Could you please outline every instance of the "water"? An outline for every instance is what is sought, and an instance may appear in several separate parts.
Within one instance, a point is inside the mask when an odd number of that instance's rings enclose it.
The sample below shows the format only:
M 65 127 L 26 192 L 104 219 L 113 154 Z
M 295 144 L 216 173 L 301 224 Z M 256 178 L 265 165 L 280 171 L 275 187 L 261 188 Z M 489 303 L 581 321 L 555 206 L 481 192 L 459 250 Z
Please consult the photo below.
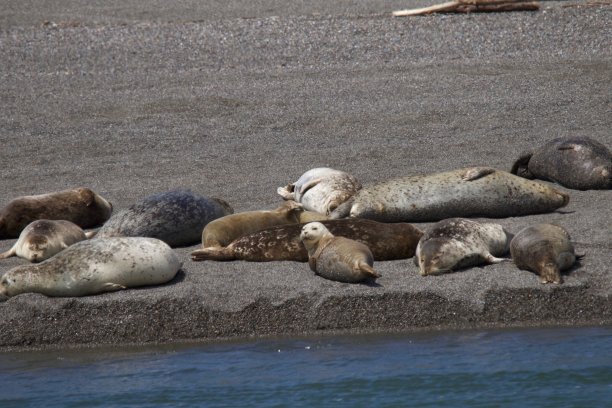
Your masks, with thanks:
M 119 407 L 264 406 L 269 407 L 322 406 L 345 407 L 489 407 L 509 406 L 528 407 L 612 407 L 612 328 L 592 328 L 533 329 L 504 331 L 474 331 L 403 335 L 323 337 L 147 348 L 8 353 L 0 354 L 0 407 L 78 407 L 115 406 Z

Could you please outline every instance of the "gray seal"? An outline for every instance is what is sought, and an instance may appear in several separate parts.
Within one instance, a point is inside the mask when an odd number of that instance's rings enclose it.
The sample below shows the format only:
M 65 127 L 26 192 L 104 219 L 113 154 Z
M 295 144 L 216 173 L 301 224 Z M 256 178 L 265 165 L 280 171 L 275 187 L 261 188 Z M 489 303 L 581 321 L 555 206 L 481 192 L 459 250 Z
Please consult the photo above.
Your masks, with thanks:
M 511 173 L 530 179 L 534 178 L 548 180 L 559 184 L 567 188 L 580 190 L 601 189 L 612 189 L 612 154 L 608 148 L 596 140 L 586 137 L 563 137 L 551 140 L 537 149 L 525 152 L 520 156 L 512 166 Z
M 39 293 L 49 296 L 82 296 L 120 290 L 132 287 L 161 284 L 172 280 L 182 265 L 172 249 L 162 241 L 151 238 L 95 238 L 91 240 L 78 242 L 44 262 L 19 266 L 12 269 L 5 273 L 0 280 L 0 294 L 9 297 L 28 292 Z
M 336 237 L 320 222 L 314 222 L 303 225 L 300 238 L 308 252 L 308 260 L 311 270 L 321 277 L 331 280 L 348 283 L 356 283 L 375 279 L 381 276 L 373 268 L 373 255 L 367 246 L 357 241 L 342 237 Z
M 21 233 L 17 241 L 10 250 L 0 254 L 0 259 L 3 259 L 15 256 L 25 259 L 31 262 L 40 262 L 53 256 L 73 244 L 87 239 L 88 235 L 77 225 L 69 221 L 61 220 L 38 220 L 29 224 Z
M 328 215 L 341 204 L 353 196 L 362 187 L 355 177 L 345 172 L 329 168 L 314 168 L 303 174 L 296 182 L 277 189 L 278 194 L 286 200 L 293 200 L 303 205 L 306 210 Z
M 577 258 L 572 244 L 570 234 L 562 227 L 551 224 L 540 224 L 524 228 L 515 235 L 510 244 L 510 251 L 513 261 L 519 269 L 532 271 L 540 275 L 540 283 L 562 283 L 560 272 L 569 269 L 575 262 Z
M 215 247 L 199 249 L 191 253 L 192 260 L 197 261 L 213 260 L 218 261 L 240 260 L 253 262 L 286 261 L 308 262 L 308 253 L 300 239 L 300 234 L 304 224 L 292 224 L 268 228 L 241 237 L 233 241 L 226 247 Z M 375 261 L 405 259 L 414 256 L 417 245 L 423 233 L 420 229 L 408 223 L 380 223 L 375 221 L 363 219 L 344 219 L 340 220 L 329 220 L 320 222 L 334 235 L 348 238 L 361 242 L 371 250 Z
M 338 207 L 330 216 L 331 220 L 346 217 L 365 218 L 385 222 L 424 222 L 437 221 L 452 217 L 486 217 L 497 218 L 549 212 L 566 205 L 569 201 L 569 195 L 546 184 L 525 179 L 506 172 L 487 167 L 473 167 L 429 175 L 404 177 L 364 187 L 354 197 Z
M 97 233 L 95 237 L 150 237 L 159 239 L 174 247 L 192 245 L 200 241 L 203 229 L 210 221 L 232 213 L 233 209 L 227 202 L 218 198 L 205 198 L 188 190 L 174 190 L 152 195 L 122 211 L 116 213 L 107 221 Z
M 90 228 L 100 225 L 110 217 L 112 210 L 112 204 L 89 188 L 78 188 L 38 195 L 17 197 L 0 210 L 0 239 L 17 238 L 24 228 L 32 222 L 40 219 L 55 220 L 65 220 L 73 222 L 82 228 Z
M 438 222 L 425 231 L 418 244 L 414 260 L 415 264 L 419 267 L 419 272 L 423 276 L 448 272 L 466 267 L 489 263 L 498 263 L 510 260 L 498 257 L 507 254 L 511 235 L 501 225 L 493 223 L 483 223 L 461 218 L 452 218 Z

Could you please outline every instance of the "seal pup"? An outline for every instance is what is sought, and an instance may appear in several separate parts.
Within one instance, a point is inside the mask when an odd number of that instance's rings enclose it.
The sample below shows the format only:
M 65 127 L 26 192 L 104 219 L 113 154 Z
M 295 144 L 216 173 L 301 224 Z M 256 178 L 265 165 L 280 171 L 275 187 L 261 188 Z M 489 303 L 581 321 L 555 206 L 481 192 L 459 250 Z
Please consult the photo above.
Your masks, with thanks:
M 21 293 L 33 292 L 51 296 L 82 296 L 120 290 L 132 287 L 161 284 L 170 281 L 176 274 L 182 265 L 172 249 L 162 241 L 152 238 L 96 238 L 91 240 L 78 242 L 51 258 L 38 264 L 31 264 L 15 267 L 4 274 L 0 280 L 0 295 L 11 297 Z
M 23 229 L 32 222 L 40 219 L 55 220 L 65 220 L 73 222 L 82 228 L 90 228 L 100 225 L 110 217 L 112 210 L 112 204 L 89 188 L 78 188 L 39 195 L 17 197 L 9 202 L 0 212 L 0 239 L 17 238 Z
M 503 229 L 501 225 L 493 223 L 483 223 L 461 218 L 451 218 L 436 223 L 427 230 L 419 241 L 414 259 L 415 264 L 419 267 L 419 271 L 422 276 L 442 273 L 471 266 L 479 265 L 485 263 L 498 263 L 510 260 L 498 257 L 507 254 L 511 235 Z
M 476 216 L 497 218 L 549 212 L 566 205 L 569 201 L 568 195 L 546 184 L 525 179 L 506 172 L 487 167 L 472 167 L 434 174 L 399 178 L 365 187 L 329 215 L 331 219 L 347 217 L 366 218 L 384 222 L 422 222 L 437 221 L 452 217 L 471 217 Z
M 562 137 L 553 139 L 537 149 L 525 152 L 520 156 L 512 166 L 511 173 L 530 179 L 538 178 L 554 182 L 571 189 L 583 190 L 596 189 L 612 189 L 612 154 L 608 148 L 596 140 L 586 137 Z
M 300 239 L 300 234 L 304 224 L 292 224 L 269 228 L 240 237 L 224 248 L 205 248 L 191 252 L 192 260 L 197 261 L 211 260 L 218 261 L 240 260 L 253 262 L 286 261 L 308 262 L 308 253 Z M 414 256 L 417 245 L 423 233 L 419 228 L 407 223 L 384 223 L 363 219 L 344 219 L 340 220 L 320 221 L 333 235 L 349 238 L 362 243 L 370 249 L 375 261 L 405 259 Z
M 208 223 L 204 228 L 202 232 L 202 245 L 204 248 L 209 247 L 222 247 L 226 246 L 239 237 L 270 227 L 287 224 L 294 224 L 299 223 L 300 219 L 299 213 L 304 212 L 303 206 L 294 201 L 287 201 L 277 208 L 273 210 L 251 211 L 237 213 L 224 216 L 216 219 Z
M 232 207 L 222 199 L 216 198 L 205 198 L 188 190 L 174 190 L 150 196 L 124 210 L 116 213 L 107 221 L 97 233 L 95 237 L 148 237 L 160 239 L 172 247 L 192 245 L 200 241 L 203 228 L 211 221 L 234 212 Z
M 38 220 L 29 224 L 21 233 L 17 241 L 10 250 L 0 254 L 0 259 L 3 259 L 15 256 L 25 259 L 31 262 L 40 262 L 49 258 L 73 244 L 86 239 L 93 233 L 86 233 L 77 225 L 69 221 L 63 220 Z
M 357 283 L 369 279 L 375 279 L 381 276 L 373 268 L 373 256 L 369 248 L 360 242 L 343 237 L 335 237 L 321 222 L 314 222 L 303 225 L 300 238 L 308 252 L 308 262 L 311 269 L 316 274 L 330 280 L 349 283 Z
M 362 187 L 355 177 L 345 172 L 329 168 L 314 168 L 303 174 L 296 182 L 277 189 L 278 194 L 286 200 L 292 200 L 302 204 L 306 210 L 312 211 L 327 215 L 344 202 L 351 197 Z
M 562 283 L 560 271 L 569 269 L 581 255 L 576 255 L 570 239 L 570 234 L 562 227 L 551 224 L 539 224 L 522 229 L 515 235 L 510 244 L 510 251 L 513 261 L 519 269 L 532 271 L 540 275 L 540 283 Z

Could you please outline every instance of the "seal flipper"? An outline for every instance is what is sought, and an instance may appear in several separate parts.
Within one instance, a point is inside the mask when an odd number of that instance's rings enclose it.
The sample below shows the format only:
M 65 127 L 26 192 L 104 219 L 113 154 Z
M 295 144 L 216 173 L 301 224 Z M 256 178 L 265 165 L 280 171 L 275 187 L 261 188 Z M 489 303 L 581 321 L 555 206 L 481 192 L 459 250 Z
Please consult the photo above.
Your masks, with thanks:
M 277 194 L 278 194 L 285 200 L 291 200 L 295 201 L 295 197 L 294 186 L 295 185 L 291 184 L 285 187 L 278 187 L 277 190 Z
M 338 206 L 338 207 L 329 214 L 329 219 L 331 220 L 335 219 L 339 219 L 348 217 L 353 206 L 354 201 L 354 197 L 352 197 L 346 201 Z
M 85 232 L 85 235 L 87 239 L 91 239 L 92 238 L 96 236 L 94 235 L 96 235 L 98 231 L 96 230 L 93 231 Z
M 484 255 L 484 259 L 489 263 L 492 264 L 506 262 L 512 262 L 512 259 L 508 258 L 498 258 L 489 253 L 488 253 Z
M 558 146 L 557 150 L 578 150 L 576 149 L 580 146 L 578 144 L 574 143 L 567 142 Z
M 522 153 L 520 157 L 516 160 L 511 169 L 510 172 L 511 173 L 524 178 L 530 179 L 534 179 L 536 177 L 528 170 L 528 164 L 530 160 L 534 153 L 530 151 Z
M 221 261 L 229 261 L 237 259 L 231 250 L 227 247 L 209 247 L 198 250 L 193 251 L 191 254 L 191 259 L 196 262 L 208 260 Z
M 119 284 L 108 282 L 103 284 L 101 290 L 105 292 L 109 292 L 127 289 L 127 287 Z
M 497 169 L 486 167 L 474 167 L 466 170 L 466 171 L 462 177 L 462 180 L 467 181 L 473 181 L 495 172 Z
M 0 253 L 0 259 L 5 259 L 11 257 L 16 256 L 16 252 L 17 244 L 14 244 L 12 248 L 7 251 L 3 253 Z
M 374 270 L 370 265 L 365 262 L 360 262 L 356 265 L 357 269 L 369 275 L 373 278 L 375 279 L 381 277 L 381 275 Z
M 308 190 L 314 187 L 319 184 L 322 180 L 322 178 L 317 178 L 319 179 L 314 179 L 303 185 L 302 186 L 299 191 L 300 195 L 304 195 Z

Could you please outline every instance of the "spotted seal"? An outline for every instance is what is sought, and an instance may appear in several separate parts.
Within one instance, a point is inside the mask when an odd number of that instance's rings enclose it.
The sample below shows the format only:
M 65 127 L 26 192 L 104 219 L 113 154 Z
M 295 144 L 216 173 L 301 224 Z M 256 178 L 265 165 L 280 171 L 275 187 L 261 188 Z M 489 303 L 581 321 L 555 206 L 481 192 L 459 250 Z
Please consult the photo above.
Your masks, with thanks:
M 425 231 L 418 244 L 414 260 L 422 276 L 437 274 L 485 263 L 498 263 L 509 260 L 499 257 L 507 254 L 511 235 L 501 225 L 493 223 L 481 223 L 471 220 L 460 218 L 451 218 L 436 223 Z
M 525 152 L 516 160 L 511 169 L 511 173 L 530 179 L 538 178 L 555 182 L 567 188 L 580 190 L 599 189 L 612 189 L 612 154 L 608 148 L 596 140 L 586 137 L 561 137 L 551 140 L 535 150 Z
M 308 252 L 308 260 L 310 268 L 318 275 L 327 279 L 341 282 L 354 283 L 375 279 L 381 276 L 373 268 L 373 256 L 369 248 L 360 242 L 343 237 L 335 237 L 320 221 L 304 224 L 301 231 L 300 238 Z
M 110 217 L 112 210 L 112 204 L 89 188 L 78 188 L 39 195 L 17 197 L 0 210 L 0 239 L 17 238 L 23 229 L 32 222 L 40 219 L 57 220 L 65 220 L 73 222 L 82 228 L 90 228 L 100 225 Z
M 512 259 L 518 268 L 535 272 L 539 275 L 541 283 L 562 283 L 561 271 L 569 269 L 581 255 L 577 256 L 570 240 L 570 234 L 562 227 L 551 224 L 539 224 L 524 228 L 516 234 L 510 243 L 510 251 Z
M 277 189 L 278 194 L 286 200 L 293 200 L 303 205 L 305 209 L 327 215 L 341 204 L 351 197 L 362 187 L 355 177 L 345 172 L 329 168 L 314 168 L 303 174 L 296 182 Z
M 162 241 L 152 238 L 130 238 L 96 238 L 76 243 L 49 259 L 37 264 L 29 264 L 16 267 L 5 273 L 0 280 L 0 295 L 11 296 L 29 292 L 41 293 L 48 296 L 83 296 L 140 286 L 161 284 L 170 281 L 176 274 L 182 265 L 172 249 Z
M 566 205 L 569 201 L 569 195 L 543 183 L 525 179 L 506 172 L 487 167 L 472 167 L 430 175 L 404 177 L 365 187 L 329 215 L 331 219 L 347 217 L 366 218 L 384 222 L 420 222 L 437 221 L 452 217 L 471 217 L 476 216 L 497 218 L 549 212 Z
M 95 237 L 114 237 L 119 236 L 130 237 L 150 237 L 160 239 L 172 247 L 192 245 L 200 241 L 203 228 L 211 221 L 234 212 L 232 207 L 222 199 L 214 198 L 205 198 L 188 190 L 173 190 L 150 196 L 124 210 L 116 213 L 107 221 L 97 233 Z
M 25 259 L 31 262 L 40 262 L 49 258 L 71 245 L 88 238 L 88 234 L 83 231 L 79 226 L 69 221 L 61 220 L 38 220 L 29 224 L 21 233 L 17 241 L 10 250 L 0 254 L 0 259 L 3 259 L 15 256 Z
M 226 246 L 239 237 L 270 227 L 287 224 L 295 224 L 300 222 L 300 213 L 304 212 L 303 206 L 294 201 L 287 201 L 277 208 L 273 210 L 251 211 L 237 213 L 224 216 L 216 219 L 208 223 L 204 228 L 202 234 L 202 245 L 204 248 L 211 247 L 222 247 Z
M 191 252 L 192 260 L 197 261 L 211 260 L 220 261 L 241 260 L 255 262 L 280 261 L 289 261 L 308 262 L 308 253 L 300 239 L 300 234 L 304 224 L 294 224 L 269 228 L 240 237 L 224 248 L 205 248 Z M 371 251 L 375 261 L 402 259 L 413 257 L 419 240 L 423 233 L 419 228 L 407 223 L 381 223 L 374 221 L 362 219 L 344 219 L 340 220 L 320 221 L 333 235 L 349 238 L 365 244 Z

